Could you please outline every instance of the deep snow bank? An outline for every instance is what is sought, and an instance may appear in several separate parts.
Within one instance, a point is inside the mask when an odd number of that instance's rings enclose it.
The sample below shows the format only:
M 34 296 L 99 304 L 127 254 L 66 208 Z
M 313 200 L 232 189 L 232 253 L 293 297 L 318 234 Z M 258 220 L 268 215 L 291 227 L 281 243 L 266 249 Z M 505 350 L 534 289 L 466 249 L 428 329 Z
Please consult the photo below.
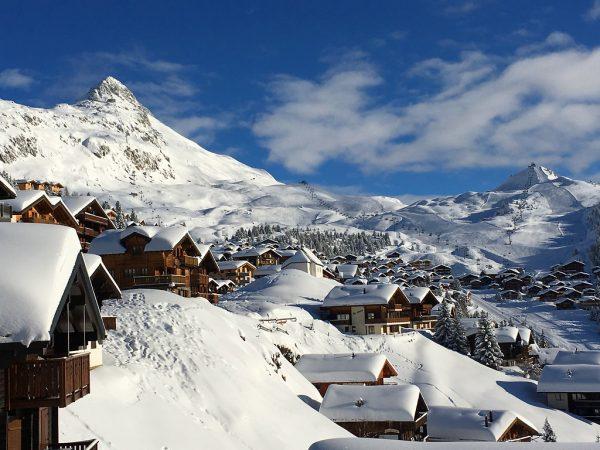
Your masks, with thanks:
M 135 450 L 162 449 L 176 450 L 205 449 L 305 449 L 314 442 L 327 437 L 348 436 L 346 432 L 319 414 L 298 397 L 302 396 L 320 400 L 318 392 L 283 357 L 277 359 L 278 351 L 257 329 L 257 322 L 249 318 L 234 315 L 211 305 L 203 299 L 186 299 L 161 291 L 142 290 L 126 292 L 123 301 L 109 303 L 102 312 L 118 316 L 118 330 L 111 332 L 105 343 L 105 366 L 92 371 L 92 394 L 61 411 L 61 430 L 65 441 L 95 437 L 101 439 L 103 449 Z

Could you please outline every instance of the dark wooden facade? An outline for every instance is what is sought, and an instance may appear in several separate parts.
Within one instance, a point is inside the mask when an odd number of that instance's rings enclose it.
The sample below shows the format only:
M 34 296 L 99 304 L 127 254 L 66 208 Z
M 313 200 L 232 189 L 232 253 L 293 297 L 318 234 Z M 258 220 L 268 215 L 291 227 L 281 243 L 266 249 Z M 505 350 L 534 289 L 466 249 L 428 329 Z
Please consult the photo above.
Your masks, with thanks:
M 106 230 L 115 228 L 113 223 L 96 199 L 92 199 L 89 204 L 75 215 L 75 217 L 79 223 L 77 228 L 77 232 L 84 252 L 88 250 L 92 240 Z
M 142 288 L 152 288 L 166 290 L 176 293 L 185 297 L 192 297 L 203 296 L 210 300 L 209 289 L 209 272 L 218 271 L 218 267 L 211 253 L 207 252 L 203 257 L 188 234 L 170 250 L 160 251 L 146 251 L 145 248 L 151 239 L 138 233 L 132 233 L 121 241 L 126 250 L 124 253 L 102 255 L 103 262 L 121 289 Z
M 414 421 L 409 422 L 387 421 L 340 422 L 336 421 L 335 423 L 348 431 L 357 437 L 368 438 L 378 438 L 393 439 L 409 441 L 423 441 L 427 434 L 427 407 L 422 397 L 420 397 L 418 402 Z
M 329 386 L 333 384 L 339 385 L 356 384 L 369 386 L 378 385 L 384 385 L 384 379 L 399 375 L 398 373 L 390 362 L 386 360 L 386 361 L 377 378 L 375 381 L 370 380 L 366 380 L 358 382 L 355 381 L 351 382 L 322 382 L 312 383 L 322 396 L 324 396 Z
M 281 258 L 279 254 L 274 249 L 270 249 L 259 255 L 240 255 L 236 256 L 235 254 L 231 257 L 235 260 L 244 260 L 249 262 L 256 267 L 268 265 L 276 265 L 280 263 Z

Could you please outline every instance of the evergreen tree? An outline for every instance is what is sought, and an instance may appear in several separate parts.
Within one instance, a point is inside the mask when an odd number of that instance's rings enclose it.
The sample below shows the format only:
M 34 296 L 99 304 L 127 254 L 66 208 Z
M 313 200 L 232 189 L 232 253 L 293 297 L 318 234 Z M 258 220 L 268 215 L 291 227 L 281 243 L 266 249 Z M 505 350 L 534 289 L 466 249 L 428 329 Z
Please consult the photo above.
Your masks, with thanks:
M 118 229 L 125 229 L 126 227 L 126 219 L 119 201 L 118 200 L 115 204 L 115 211 L 116 215 L 115 220 L 115 227 Z
M 434 339 L 437 343 L 450 349 L 453 344 L 454 336 L 454 326 L 448 301 L 445 297 L 441 305 L 441 311 L 435 326 Z
M 492 323 L 485 315 L 479 322 L 479 328 L 475 338 L 475 348 L 473 358 L 480 363 L 496 370 L 499 370 L 503 359 L 503 355 L 499 346 L 497 340 Z
M 460 353 L 464 355 L 469 355 L 469 349 L 468 342 L 465 330 L 460 320 L 460 316 L 456 316 L 458 317 L 453 318 L 453 335 L 452 350 Z
M 547 418 L 546 418 L 544 423 L 543 428 L 542 440 L 545 442 L 555 442 L 557 441 L 557 437 L 552 428 Z
M 131 209 L 131 211 L 129 215 L 129 220 L 134 222 L 137 223 L 139 222 L 139 218 L 138 217 L 133 209 Z
M 108 201 L 105 200 L 102 204 L 103 205 L 101 205 L 104 210 L 108 210 L 112 208 L 111 207 Z

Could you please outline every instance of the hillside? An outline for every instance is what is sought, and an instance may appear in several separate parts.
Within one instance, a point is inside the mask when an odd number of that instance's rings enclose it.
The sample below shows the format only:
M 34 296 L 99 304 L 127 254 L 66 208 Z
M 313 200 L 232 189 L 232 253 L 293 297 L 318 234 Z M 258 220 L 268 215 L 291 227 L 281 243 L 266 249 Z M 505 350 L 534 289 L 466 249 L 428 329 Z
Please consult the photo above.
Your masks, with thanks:
M 245 300 L 233 298 L 226 304 L 244 303 L 246 307 L 234 308 L 240 314 L 233 314 L 200 299 L 186 299 L 160 291 L 128 291 L 123 301 L 109 302 L 102 312 L 118 316 L 118 330 L 110 333 L 105 345 L 105 365 L 92 372 L 92 393 L 63 411 L 61 428 L 64 441 L 97 436 L 102 442 L 102 448 L 137 450 L 156 448 L 179 450 L 192 448 L 255 449 L 305 449 L 318 440 L 348 435 L 309 406 L 321 402 L 318 393 L 279 353 L 274 344 L 285 346 L 297 354 L 312 352 L 380 352 L 387 355 L 399 372 L 397 382 L 417 383 L 429 405 L 452 405 L 513 410 L 526 416 L 539 428 L 547 416 L 561 441 L 593 442 L 600 428 L 561 412 L 547 409 L 535 395 L 535 382 L 497 372 L 436 344 L 418 333 L 390 336 L 350 336 L 339 333 L 333 326 L 312 317 L 303 304 L 321 301 L 325 286 L 299 271 L 295 276 L 274 276 L 259 286 L 245 290 Z M 281 325 L 258 322 L 259 316 L 280 317 L 298 317 Z M 290 293 L 283 304 L 273 304 L 273 296 L 282 291 Z M 268 305 L 262 312 L 259 305 L 270 298 Z

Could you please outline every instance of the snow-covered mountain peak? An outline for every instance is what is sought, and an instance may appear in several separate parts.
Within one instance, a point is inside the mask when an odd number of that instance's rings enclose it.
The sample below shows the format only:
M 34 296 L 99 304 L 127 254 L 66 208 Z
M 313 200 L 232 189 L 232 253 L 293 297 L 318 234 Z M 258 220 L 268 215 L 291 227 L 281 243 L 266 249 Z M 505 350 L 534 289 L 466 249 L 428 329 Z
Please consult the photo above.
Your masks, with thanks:
M 552 170 L 543 166 L 538 165 L 535 163 L 531 163 L 527 168 L 515 174 L 511 175 L 508 179 L 495 189 L 495 191 L 505 192 L 510 191 L 523 190 L 528 189 L 535 185 L 556 180 L 560 177 Z
M 125 85 L 115 78 L 111 76 L 108 76 L 101 81 L 89 91 L 81 103 L 85 103 L 87 101 L 107 103 L 125 103 L 135 107 L 145 109 L 139 102 L 133 93 Z

